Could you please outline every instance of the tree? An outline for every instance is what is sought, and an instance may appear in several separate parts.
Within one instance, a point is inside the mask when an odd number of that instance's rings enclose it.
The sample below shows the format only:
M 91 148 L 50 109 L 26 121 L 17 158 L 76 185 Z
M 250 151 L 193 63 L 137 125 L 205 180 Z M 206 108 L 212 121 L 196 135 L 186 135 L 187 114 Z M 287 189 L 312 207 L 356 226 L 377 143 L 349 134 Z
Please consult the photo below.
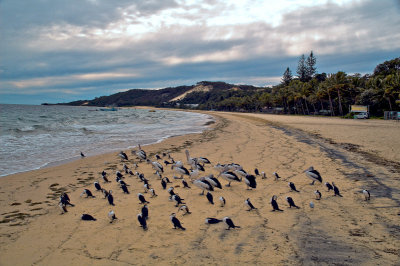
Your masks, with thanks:
M 310 54 L 307 59 L 305 63 L 306 71 L 306 79 L 307 81 L 311 80 L 316 73 L 316 66 L 315 68 L 316 63 L 316 59 L 314 55 L 313 56 L 313 51 L 311 51 Z
M 300 58 L 298 63 L 297 72 L 298 78 L 301 80 L 299 81 L 305 82 L 307 77 L 307 70 L 305 60 L 305 58 L 304 53 Z
M 283 75 L 282 80 L 282 81 L 286 86 L 289 85 L 289 84 L 293 77 L 292 78 L 292 73 L 290 69 L 289 68 L 288 66 L 287 68 Z

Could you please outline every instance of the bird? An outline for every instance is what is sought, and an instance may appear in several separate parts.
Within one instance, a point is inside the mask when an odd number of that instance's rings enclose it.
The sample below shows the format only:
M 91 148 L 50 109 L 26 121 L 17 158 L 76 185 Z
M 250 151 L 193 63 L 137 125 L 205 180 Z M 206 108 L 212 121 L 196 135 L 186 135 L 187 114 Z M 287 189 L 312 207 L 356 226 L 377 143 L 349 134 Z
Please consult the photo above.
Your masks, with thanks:
M 114 199 L 112 193 L 112 192 L 110 189 L 107 195 L 107 199 L 110 205 L 114 206 Z
M 114 211 L 112 209 L 108 214 L 108 218 L 110 219 L 110 223 L 112 223 L 116 218 L 117 220 L 117 218 Z
M 143 218 L 142 213 L 141 213 L 137 215 L 137 218 L 141 227 L 144 229 L 142 230 L 147 230 L 147 223 L 145 218 Z
M 231 186 L 231 182 L 234 181 L 241 182 L 241 178 L 240 180 L 237 175 L 234 173 L 230 171 L 226 171 L 228 172 L 223 172 L 220 174 L 222 178 L 224 178 L 227 182 L 228 180 L 228 184 L 225 186 L 229 187 Z
M 236 226 L 233 222 L 231 218 L 227 217 L 224 217 L 223 220 L 223 222 L 229 227 L 225 230 L 230 230 L 232 228 L 240 228 L 240 226 Z
M 314 166 L 309 167 L 307 170 L 304 171 L 307 177 L 311 179 L 312 181 L 311 185 L 314 185 L 315 180 L 316 181 L 320 181 L 318 182 L 322 183 L 322 178 L 319 172 L 312 167 Z
M 199 195 L 204 195 L 204 191 L 206 190 L 210 191 L 214 191 L 214 189 L 212 185 L 206 180 L 204 180 L 198 179 L 193 182 L 193 184 L 202 190 L 202 193 Z
M 89 189 L 84 189 L 80 196 L 86 195 L 87 199 L 89 197 L 95 198 L 94 197 L 92 193 Z
M 219 198 L 221 205 L 221 207 L 224 207 L 226 203 L 226 201 L 224 197 L 222 196 L 219 197 Z
M 248 211 L 250 211 L 258 208 L 255 208 L 253 204 L 251 202 L 249 198 L 247 198 L 244 203 L 251 209 L 248 209 Z
M 186 206 L 188 205 L 181 205 L 178 210 L 178 212 L 181 210 L 184 212 L 183 215 L 190 214 L 192 213 L 190 212 L 188 207 Z
M 103 170 L 101 174 L 102 174 L 103 181 L 106 183 L 109 183 L 110 182 L 107 177 L 107 173 Z
M 318 190 L 314 191 L 314 192 L 316 200 L 320 200 L 322 196 L 321 192 Z
M 369 200 L 370 200 L 370 192 L 368 190 L 364 189 L 363 190 L 362 192 L 364 196 L 366 201 Z
M 289 182 L 288 184 L 291 190 L 294 191 L 299 192 L 296 188 L 294 183 L 293 182 Z
M 167 183 L 163 178 L 161 181 L 161 185 L 164 190 L 166 189 Z
M 150 189 L 150 184 L 146 182 L 143 186 L 144 188 L 144 193 L 147 193 Z
M 194 166 L 197 162 L 196 163 L 196 158 L 191 158 L 189 154 L 189 152 L 190 151 L 186 150 L 185 151 L 187 162 L 188 164 Z
M 120 160 L 128 160 L 128 158 L 127 154 L 122 151 L 119 151 L 121 152 L 117 155 L 122 159 Z
M 215 187 L 217 188 L 222 189 L 222 186 L 218 179 L 216 178 L 211 174 L 211 175 L 204 177 L 204 179 L 210 183 L 215 189 Z
M 272 196 L 271 200 L 271 204 L 273 208 L 273 211 L 284 211 L 280 209 L 279 208 L 278 204 L 276 200 L 277 200 L 277 196 L 275 195 L 273 196 Z
M 128 194 L 129 194 L 129 192 L 126 184 L 125 183 L 121 183 L 123 184 L 120 184 L 120 186 L 123 191 L 123 193 Z
M 342 195 L 340 193 L 339 189 L 334 183 L 333 181 L 332 184 L 334 192 L 334 196 L 338 196 L 342 197 Z
M 265 172 L 261 172 L 262 179 L 266 179 L 267 177 L 266 178 L 266 173 Z
M 255 175 L 258 176 L 260 175 L 259 171 L 256 167 L 254 170 Z
M 70 206 L 74 206 L 74 204 L 70 203 L 70 199 L 67 193 L 65 192 L 60 195 L 60 199 L 59 203 L 65 206 L 69 205 Z
M 198 156 L 197 161 L 203 163 L 203 167 L 204 165 L 205 164 L 211 164 L 210 160 L 205 157 L 199 157 Z
M 182 179 L 182 183 L 184 188 L 190 188 L 190 187 L 185 179 Z
M 245 184 L 247 185 L 247 189 L 251 189 L 253 188 L 255 189 L 257 187 L 256 178 L 254 175 L 249 175 L 248 173 L 244 178 Z
M 84 152 L 80 152 L 81 158 L 87 157 L 82 153 Z
M 96 181 L 95 180 L 94 185 L 96 190 L 99 191 L 101 190 L 101 188 L 100 184 Z
M 123 176 L 121 172 L 120 171 L 116 171 L 116 177 L 120 179 L 124 177 Z
M 298 209 L 299 209 L 299 207 L 295 205 L 294 200 L 293 201 L 292 197 L 286 197 L 286 199 L 289 205 L 289 208 L 294 207 Z
M 173 212 L 170 216 L 171 222 L 172 222 L 174 227 L 173 229 L 177 229 L 178 228 L 182 230 L 186 230 L 183 226 L 182 228 L 181 222 L 176 218 L 176 214 L 174 213 Z
M 143 218 L 147 220 L 148 218 L 149 213 L 148 208 L 146 204 L 144 204 L 141 210 L 142 216 Z
M 190 173 L 187 168 L 186 168 L 182 165 L 183 166 L 174 165 L 173 168 L 175 171 L 177 173 L 181 175 L 182 178 L 183 176 L 184 175 L 190 176 Z
M 209 192 L 207 192 L 206 196 L 208 200 L 211 204 L 214 204 L 213 199 L 213 195 Z
M 151 195 L 151 197 L 155 197 L 158 196 L 153 188 L 150 188 L 149 191 Z
M 164 171 L 164 169 L 162 165 L 157 161 L 152 161 L 148 159 L 147 160 L 146 159 L 147 163 L 151 164 L 153 169 L 157 172 L 159 172 L 163 173 Z
M 327 187 L 329 193 L 330 190 L 333 190 L 333 186 L 328 182 L 325 182 L 325 186 Z
M 206 224 L 216 224 L 221 222 L 224 221 L 216 218 L 206 218 L 205 221 Z
M 139 200 L 141 204 L 149 203 L 148 200 L 147 202 L 143 194 L 142 193 L 138 193 L 137 195 Z
M 234 172 L 242 177 L 244 177 L 249 174 L 243 169 L 237 169 L 235 170 L 234 171 Z
M 274 171 L 273 175 L 275 176 L 275 180 L 277 180 L 281 178 L 276 171 L 275 173 Z
M 170 193 L 170 197 L 171 199 L 174 194 L 175 196 L 174 188 L 172 187 L 171 186 L 168 190 L 169 195 Z
M 176 203 L 175 207 L 177 207 L 181 204 L 184 204 L 183 200 L 179 195 L 175 194 L 173 195 L 172 195 L 171 199 Z
M 81 220 L 88 221 L 96 221 L 96 220 L 92 215 L 88 214 L 83 214 L 82 213 Z

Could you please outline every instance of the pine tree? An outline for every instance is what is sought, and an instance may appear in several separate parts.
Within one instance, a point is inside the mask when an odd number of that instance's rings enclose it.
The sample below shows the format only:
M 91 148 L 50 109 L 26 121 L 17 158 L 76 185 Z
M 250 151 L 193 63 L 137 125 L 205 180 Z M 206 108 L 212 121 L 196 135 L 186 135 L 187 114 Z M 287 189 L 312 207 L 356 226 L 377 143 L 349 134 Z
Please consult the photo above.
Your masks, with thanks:
M 305 60 L 305 58 L 304 53 L 300 58 L 298 63 L 297 72 L 298 78 L 301 80 L 299 81 L 305 82 L 307 77 L 307 70 Z
M 287 68 L 283 75 L 282 80 L 283 84 L 287 86 L 291 81 L 293 77 L 292 78 L 292 73 L 290 69 L 289 68 L 288 66 Z
M 315 68 L 316 63 L 316 59 L 314 55 L 312 50 L 311 52 L 307 59 L 305 65 L 306 63 L 306 81 L 307 81 L 311 80 L 316 73 L 316 66 Z

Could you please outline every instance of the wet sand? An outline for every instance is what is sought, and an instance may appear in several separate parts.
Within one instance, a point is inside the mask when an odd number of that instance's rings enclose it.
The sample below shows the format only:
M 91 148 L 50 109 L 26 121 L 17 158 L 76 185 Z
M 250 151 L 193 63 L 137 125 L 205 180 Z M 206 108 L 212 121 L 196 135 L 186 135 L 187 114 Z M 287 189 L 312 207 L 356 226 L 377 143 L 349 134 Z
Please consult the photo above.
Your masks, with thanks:
M 144 192 L 149 208 L 148 230 L 144 231 L 139 225 L 136 217 L 141 208 L 136 193 L 144 193 L 143 184 L 136 178 L 125 174 L 125 182 L 129 184 L 130 194 L 123 194 L 115 180 L 115 170 L 122 170 L 123 163 L 115 153 L 86 158 L 63 165 L 12 175 L 0 179 L 0 204 L 1 208 L 0 227 L 0 265 L 7 265 L 177 265 L 236 265 L 251 264 L 274 265 L 398 265 L 400 260 L 400 176 L 398 160 L 400 124 L 392 121 L 358 121 L 337 119 L 209 112 L 218 119 L 213 128 L 203 133 L 174 137 L 157 144 L 142 147 L 154 160 L 154 155 L 169 152 L 174 159 L 186 162 L 184 151 L 188 149 L 192 157 L 206 156 L 213 163 L 240 163 L 247 172 L 254 174 L 254 167 L 266 173 L 267 179 L 257 178 L 257 189 L 247 190 L 244 182 L 232 183 L 232 187 L 225 187 L 226 181 L 219 177 L 224 189 L 213 191 L 215 205 L 210 204 L 197 187 L 183 188 L 181 181 L 172 178 L 176 173 L 166 166 L 164 175 L 172 181 L 174 189 L 184 200 L 192 213 L 184 216 L 169 198 L 168 192 L 162 189 L 160 181 L 149 164 L 142 162 L 136 171 L 144 174 L 159 196 L 152 198 Z M 322 184 L 311 185 L 303 171 L 312 165 L 321 173 L 323 181 L 335 182 L 344 197 L 337 197 Z M 205 217 L 221 218 L 228 216 L 242 228 L 227 230 L 225 224 L 205 225 Z M 93 186 L 93 181 L 99 181 L 104 188 L 114 190 L 115 206 L 111 206 Z M 68 192 L 75 207 L 68 207 L 68 212 L 62 215 L 58 207 L 58 197 L 62 191 Z M 174 230 L 169 217 L 173 211 L 187 231 Z M 283 212 L 273 212 L 270 202 L 272 195 L 278 195 L 278 203 Z M 89 213 L 98 219 L 92 222 L 79 220 L 82 213 Z M 96 198 L 79 197 L 84 188 L 90 188 Z M 244 203 L 245 198 L 250 198 L 257 210 L 248 211 Z M 288 208 L 286 196 L 291 196 L 300 208 Z M 118 219 L 110 224 L 106 214 L 113 209 Z M 371 192 L 371 201 L 365 201 L 361 192 L 365 188 Z M 109 174 L 110 183 L 103 183 L 100 173 L 104 170 Z M 219 174 L 212 166 L 206 165 L 204 174 Z M 127 151 L 129 168 L 138 160 Z M 316 200 L 313 193 L 317 189 L 322 192 L 322 200 Z M 290 191 L 288 181 L 294 182 L 299 192 Z M 219 196 L 225 197 L 227 204 L 222 208 L 218 201 Z M 273 171 L 282 176 L 278 181 L 273 178 Z M 389 141 L 378 136 L 388 136 L 396 141 Z M 310 200 L 316 205 L 312 210 L 309 206 Z M 358 137 L 354 137 L 354 131 L 361 132 Z

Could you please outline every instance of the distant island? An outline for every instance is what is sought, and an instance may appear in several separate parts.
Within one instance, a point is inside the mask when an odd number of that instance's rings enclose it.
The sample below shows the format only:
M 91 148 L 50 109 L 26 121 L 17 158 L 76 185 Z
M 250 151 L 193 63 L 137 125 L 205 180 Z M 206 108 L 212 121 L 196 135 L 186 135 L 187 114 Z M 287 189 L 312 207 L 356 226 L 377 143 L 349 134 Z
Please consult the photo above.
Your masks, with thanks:
M 369 106 L 371 116 L 383 116 L 383 111 L 400 111 L 400 57 L 382 63 L 376 66 L 373 73 L 364 75 L 358 74 L 348 75 L 344 72 L 340 71 L 334 74 L 316 73 L 315 60 L 312 53 L 306 60 L 303 55 L 300 59 L 296 77 L 293 77 L 288 67 L 284 73 L 280 84 L 272 87 L 259 87 L 248 85 L 236 85 L 223 82 L 201 81 L 194 85 L 173 87 L 156 90 L 134 89 L 125 92 L 121 92 L 108 96 L 103 96 L 90 100 L 82 100 L 58 104 L 77 106 L 114 106 L 118 107 L 131 106 L 146 106 L 176 108 L 186 108 L 204 110 L 255 112 L 312 115 L 348 116 L 352 104 Z

